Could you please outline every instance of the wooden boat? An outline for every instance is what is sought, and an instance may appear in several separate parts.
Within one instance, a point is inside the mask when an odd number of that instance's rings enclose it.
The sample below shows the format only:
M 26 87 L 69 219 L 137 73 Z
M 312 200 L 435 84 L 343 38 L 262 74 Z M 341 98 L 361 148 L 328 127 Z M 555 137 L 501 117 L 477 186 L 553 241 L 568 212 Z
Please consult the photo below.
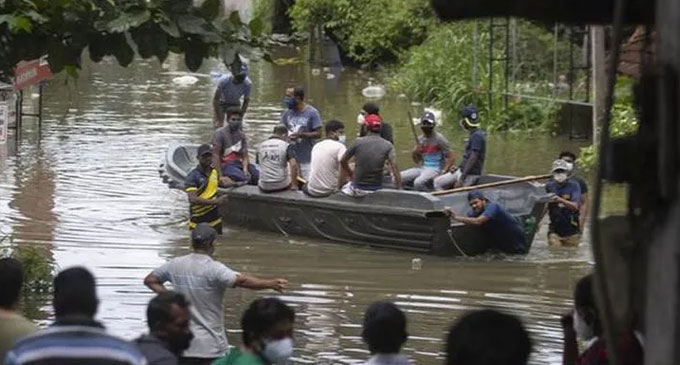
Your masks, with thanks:
M 422 192 L 384 189 L 360 198 L 350 197 L 338 192 L 326 198 L 312 198 L 300 191 L 287 191 L 275 193 L 263 193 L 255 186 L 243 186 L 219 190 L 229 196 L 228 202 L 220 208 L 225 223 L 278 232 L 287 235 L 298 235 L 321 238 L 342 243 L 404 250 L 444 256 L 470 256 L 485 253 L 492 244 L 480 228 L 457 223 L 452 225 L 442 211 L 444 207 L 450 207 L 457 214 L 464 214 L 468 210 L 467 193 L 456 193 L 438 196 Z M 524 224 L 528 241 L 532 242 L 547 206 L 543 185 L 532 182 L 523 182 L 484 190 L 488 198 L 499 203 Z M 197 146 L 175 145 L 169 147 L 159 167 L 161 178 L 172 188 L 183 189 L 185 176 L 197 165 L 196 152 Z M 511 179 L 509 176 L 487 175 L 481 177 L 480 184 Z

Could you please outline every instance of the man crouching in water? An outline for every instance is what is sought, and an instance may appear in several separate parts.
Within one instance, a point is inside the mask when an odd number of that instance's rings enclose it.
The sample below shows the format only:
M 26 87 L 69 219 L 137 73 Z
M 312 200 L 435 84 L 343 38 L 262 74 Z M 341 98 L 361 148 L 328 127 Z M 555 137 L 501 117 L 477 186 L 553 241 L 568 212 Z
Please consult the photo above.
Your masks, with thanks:
M 454 221 L 463 223 L 469 225 L 479 226 L 488 237 L 488 241 L 493 245 L 488 248 L 497 250 L 509 254 L 524 254 L 528 253 L 529 248 L 527 244 L 525 235 L 519 222 L 497 203 L 488 200 L 481 191 L 475 190 L 468 193 L 468 200 L 471 210 L 467 213 L 467 217 L 458 216 L 449 208 L 445 208 L 444 212 Z

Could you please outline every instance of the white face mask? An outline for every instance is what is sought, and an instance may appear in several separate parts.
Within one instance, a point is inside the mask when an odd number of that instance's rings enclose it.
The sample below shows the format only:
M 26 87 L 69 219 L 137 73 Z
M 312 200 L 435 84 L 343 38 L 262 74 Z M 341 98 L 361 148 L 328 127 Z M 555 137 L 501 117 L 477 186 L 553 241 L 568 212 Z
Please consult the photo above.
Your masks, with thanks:
M 586 323 L 584 319 L 583 320 L 575 309 L 573 312 L 573 328 L 577 335 L 581 340 L 586 341 L 590 340 L 594 336 L 592 328 Z
M 568 162 L 566 163 L 567 167 L 567 171 L 569 172 L 572 172 L 574 168 L 574 164 L 570 162 Z
M 341 144 L 345 144 L 346 140 L 346 136 L 344 135 L 339 135 L 338 138 L 338 142 L 343 143 Z
M 569 176 L 565 173 L 555 173 L 553 176 L 554 180 L 559 183 L 562 183 L 566 181 L 568 177 Z
M 365 119 L 364 115 L 360 113 L 360 114 L 357 115 L 357 123 L 361 125 L 365 123 Z
M 283 363 L 292 356 L 294 350 L 293 341 L 291 337 L 287 337 L 279 340 L 269 341 L 265 341 L 265 345 L 262 354 L 266 359 L 273 363 L 278 364 Z

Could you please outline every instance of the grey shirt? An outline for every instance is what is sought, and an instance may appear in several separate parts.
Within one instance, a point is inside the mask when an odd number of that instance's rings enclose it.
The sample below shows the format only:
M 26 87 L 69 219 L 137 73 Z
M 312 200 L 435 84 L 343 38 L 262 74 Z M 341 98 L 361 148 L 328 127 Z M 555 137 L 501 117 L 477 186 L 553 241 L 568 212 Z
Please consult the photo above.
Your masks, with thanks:
M 392 144 L 376 134 L 371 134 L 364 137 L 358 138 L 352 146 L 346 152 L 344 156 L 348 158 L 355 157 L 355 167 L 353 184 L 358 188 L 369 190 L 376 190 L 382 188 L 383 176 L 383 168 L 387 160 L 394 160 L 396 156 L 395 150 Z
M 233 83 L 233 75 L 227 75 L 220 79 L 217 89 L 218 88 L 220 104 L 224 110 L 225 109 L 231 106 L 241 106 L 241 99 L 242 97 L 246 99 L 250 98 L 250 94 L 252 85 L 252 82 L 247 76 L 243 83 L 237 84 Z
M 365 364 L 366 365 L 411 365 L 416 364 L 410 360 L 408 356 L 399 354 L 373 354 Z
M 170 351 L 167 344 L 155 336 L 150 334 L 148 335 L 143 335 L 133 341 L 147 361 L 148 365 L 178 365 L 178 360 L 176 355 Z
M 223 300 L 226 289 L 234 286 L 239 274 L 205 254 L 192 253 L 188 255 L 173 259 L 152 272 L 161 282 L 171 282 L 175 291 L 182 293 L 193 304 L 189 307 L 191 314 L 191 329 L 194 335 L 191 345 L 182 355 L 186 357 L 215 358 L 223 355 L 229 350 L 223 322 Z
M 267 191 L 280 190 L 288 187 L 291 183 L 291 179 L 289 174 L 288 163 L 289 160 L 295 158 L 292 147 L 289 143 L 278 137 L 272 137 L 260 144 L 257 154 L 257 159 L 260 169 L 260 175 L 258 185 L 262 190 Z
M 220 156 L 222 163 L 226 163 L 239 160 L 247 153 L 247 139 L 245 135 L 241 130 L 233 131 L 230 130 L 228 125 L 226 125 L 216 130 L 212 142 L 212 146 L 219 146 L 220 152 Z

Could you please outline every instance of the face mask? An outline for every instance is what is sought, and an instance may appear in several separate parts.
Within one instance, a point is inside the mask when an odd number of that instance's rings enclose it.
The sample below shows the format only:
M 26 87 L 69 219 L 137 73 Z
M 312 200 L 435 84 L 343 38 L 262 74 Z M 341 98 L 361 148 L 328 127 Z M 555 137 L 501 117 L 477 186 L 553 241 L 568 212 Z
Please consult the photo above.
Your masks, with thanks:
M 343 143 L 341 144 L 345 144 L 346 140 L 346 136 L 344 135 L 339 135 L 338 138 L 338 142 Z
M 424 132 L 422 133 L 428 134 L 432 132 L 433 131 L 433 127 L 429 127 L 430 126 L 426 127 L 421 127 L 421 130 Z
M 240 120 L 236 120 L 238 121 L 229 121 L 228 124 L 231 131 L 235 131 L 241 128 L 242 124 L 242 121 Z
M 246 77 L 245 75 L 236 75 L 233 80 L 234 84 L 239 84 L 243 83 Z
M 182 354 L 185 350 L 189 348 L 191 342 L 194 337 L 192 333 L 186 333 L 176 337 L 168 340 L 168 343 L 170 347 L 172 352 L 176 354 Z
M 568 177 L 569 176 L 565 173 L 557 173 L 553 175 L 554 180 L 559 183 L 562 183 L 566 181 Z
M 590 340 L 594 336 L 592 328 L 586 323 L 584 319 L 583 320 L 575 309 L 573 312 L 573 328 L 579 338 L 584 341 Z
M 284 106 L 285 104 L 287 108 L 291 110 L 295 108 L 295 100 L 293 97 L 287 96 L 283 99 Z
M 288 337 L 280 340 L 270 341 L 269 342 L 265 341 L 265 345 L 262 354 L 266 359 L 273 363 L 282 363 L 292 356 L 294 348 L 293 347 L 293 340 Z
M 365 119 L 364 115 L 360 113 L 360 114 L 357 115 L 357 123 L 361 125 L 363 125 L 365 123 Z
M 567 170 L 569 174 L 573 173 L 574 165 L 575 164 L 571 162 L 567 162 L 566 164 Z

